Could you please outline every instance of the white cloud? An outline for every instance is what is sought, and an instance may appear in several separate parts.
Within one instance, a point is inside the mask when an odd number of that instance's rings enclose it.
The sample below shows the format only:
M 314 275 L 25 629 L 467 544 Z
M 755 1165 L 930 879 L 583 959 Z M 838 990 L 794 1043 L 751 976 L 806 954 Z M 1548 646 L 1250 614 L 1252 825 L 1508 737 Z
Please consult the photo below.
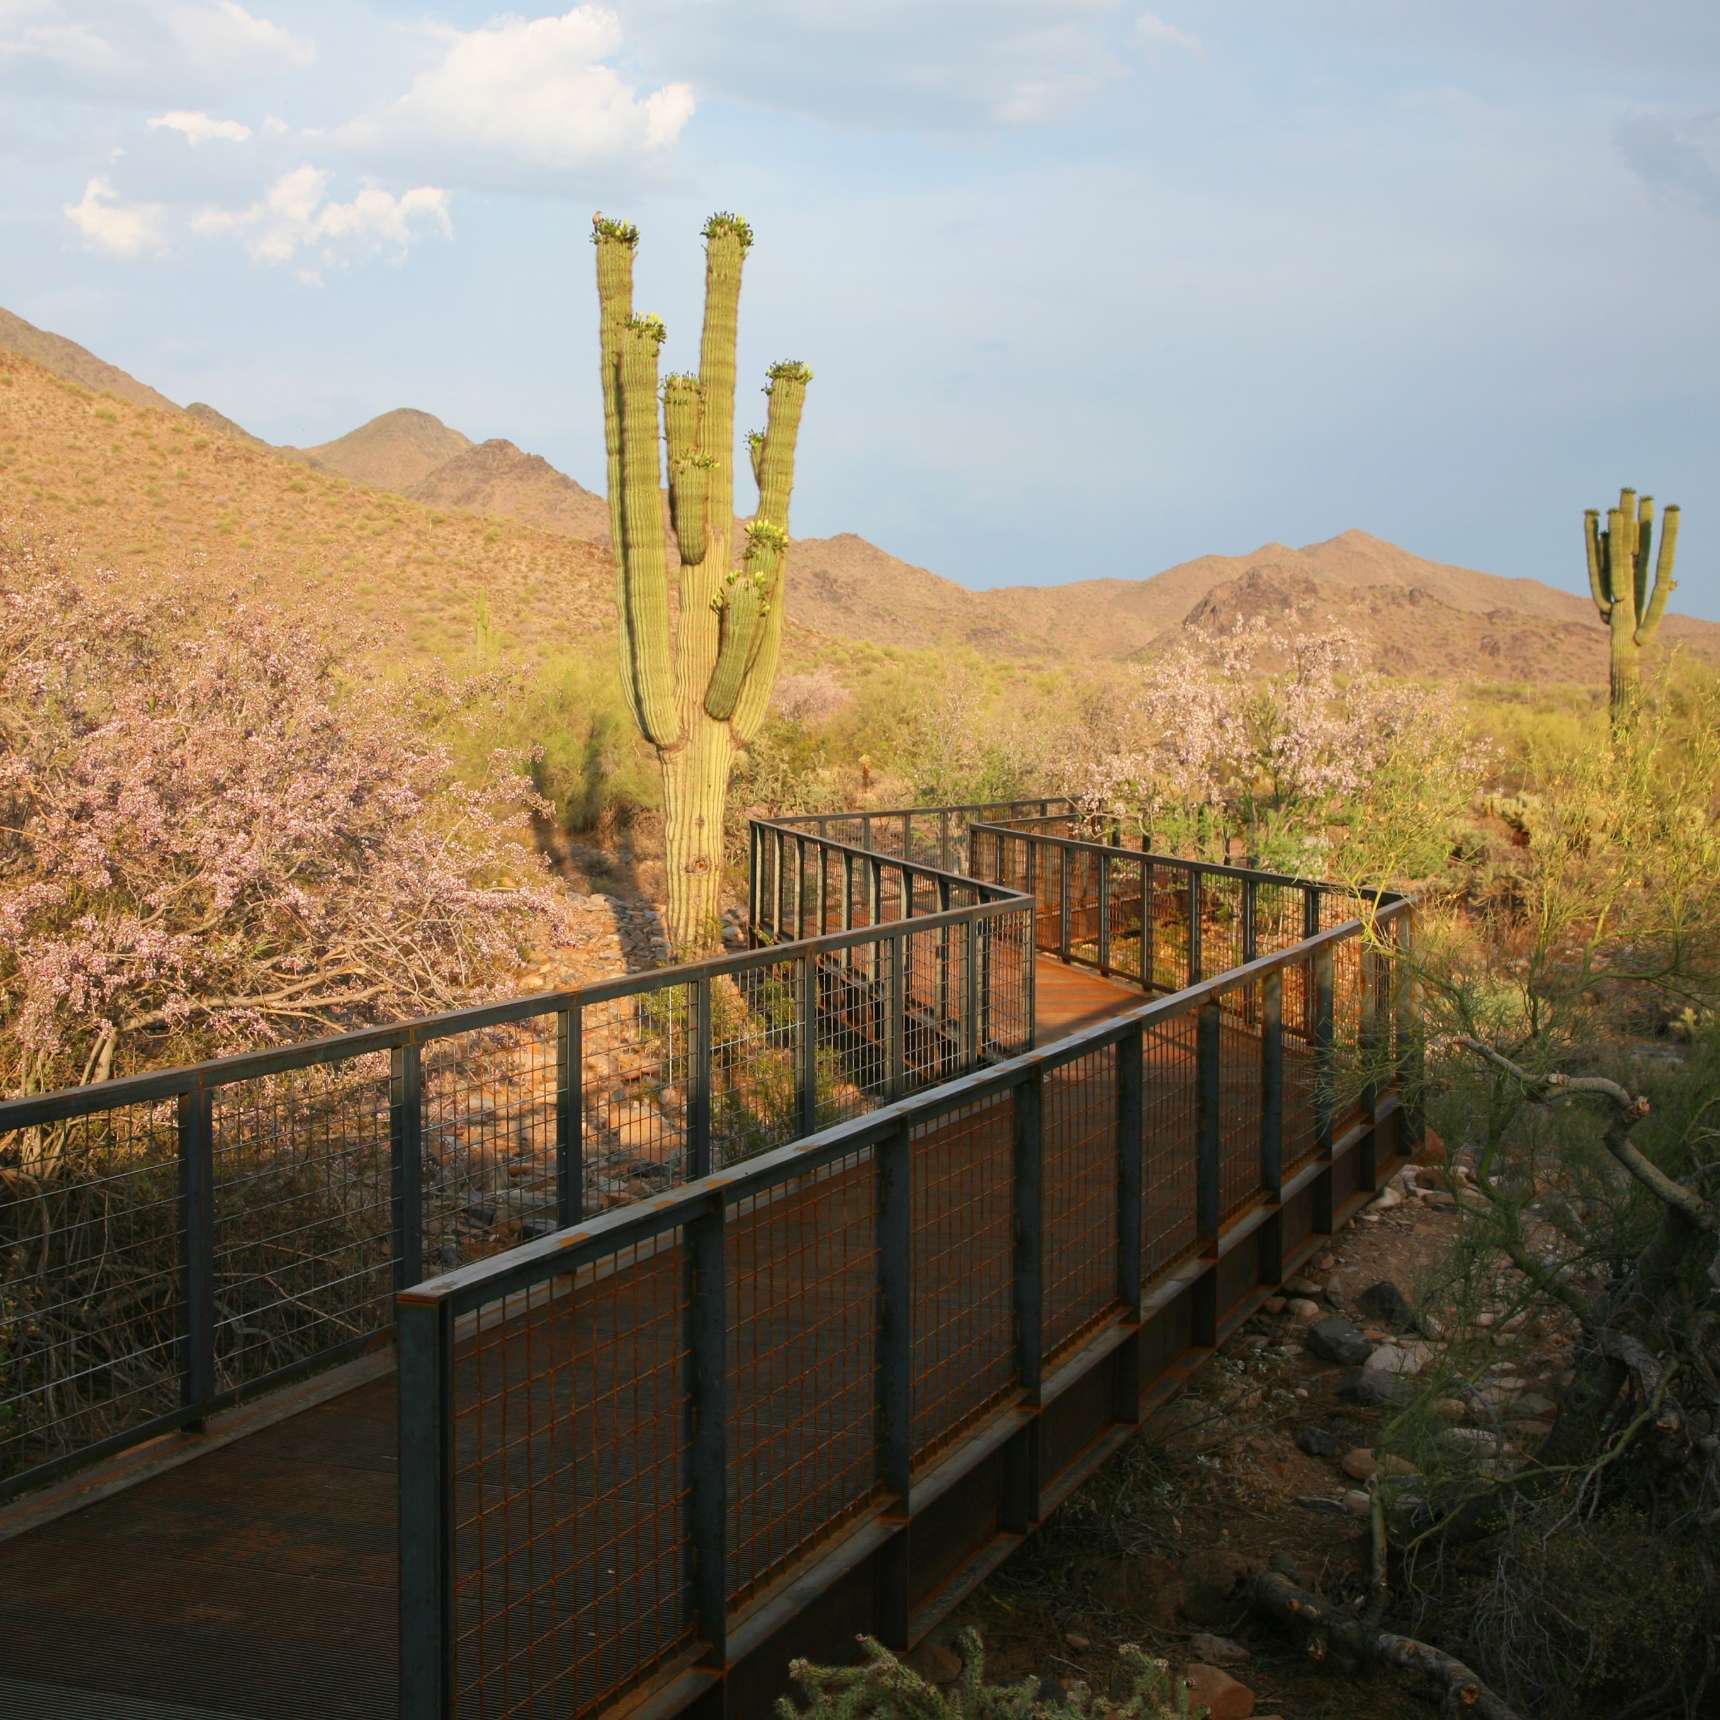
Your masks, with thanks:
M 111 69 L 117 57 L 108 38 L 77 18 L 68 16 L 65 7 L 57 0 L 0 0 L 0 62 L 32 60 L 50 63 L 74 72 L 103 74 Z
M 98 175 L 87 182 L 81 202 L 63 206 L 63 213 L 83 235 L 87 245 L 120 257 L 130 258 L 166 248 L 160 205 L 149 203 L 122 204 L 110 181 Z
M 1151 12 L 1141 12 L 1136 21 L 1136 34 L 1140 41 L 1154 47 L 1165 46 L 1178 48 L 1204 58 L 1204 47 L 1198 35 L 1180 28 Z
M 643 96 L 604 61 L 620 48 L 620 19 L 606 7 L 584 3 L 560 15 L 528 19 L 510 15 L 470 31 L 437 27 L 443 53 L 398 99 L 345 125 L 334 135 L 345 144 L 387 152 L 448 152 L 451 165 L 474 154 L 533 169 L 565 170 L 626 152 L 663 150 L 673 144 L 695 110 L 691 86 L 674 82 Z
M 206 209 L 193 220 L 194 230 L 206 236 L 238 237 L 254 261 L 275 265 L 295 263 L 297 276 L 308 284 L 321 284 L 322 269 L 344 267 L 356 256 L 389 252 L 401 259 L 416 241 L 428 235 L 453 236 L 447 193 L 439 187 L 417 187 L 395 196 L 375 186 L 364 186 L 350 202 L 326 201 L 330 173 L 307 164 L 278 177 L 260 200 L 240 210 Z
M 235 0 L 214 0 L 213 4 L 176 7 L 169 16 L 169 29 L 181 49 L 200 67 L 225 67 L 243 64 L 277 64 L 295 67 L 307 66 L 315 59 L 315 43 L 294 36 L 282 26 L 250 13 Z
M 181 133 L 192 146 L 211 140 L 242 142 L 251 136 L 250 128 L 237 121 L 216 119 L 204 112 L 191 110 L 175 110 L 147 119 L 149 128 L 171 130 Z

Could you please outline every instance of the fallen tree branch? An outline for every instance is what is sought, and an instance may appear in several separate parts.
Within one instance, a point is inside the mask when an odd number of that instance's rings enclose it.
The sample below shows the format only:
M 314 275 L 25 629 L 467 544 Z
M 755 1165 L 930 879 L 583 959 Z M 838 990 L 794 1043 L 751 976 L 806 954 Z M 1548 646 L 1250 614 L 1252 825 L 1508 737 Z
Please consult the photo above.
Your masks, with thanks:
M 1464 1663 L 1427 1644 L 1330 1610 L 1321 1598 L 1274 1571 L 1266 1570 L 1252 1578 L 1247 1590 L 1250 1602 L 1266 1616 L 1304 1634 L 1311 1659 L 1324 1660 L 1328 1641 L 1365 1663 L 1389 1666 L 1417 1681 L 1440 1702 L 1442 1714 L 1475 1716 L 1475 1720 L 1521 1720 L 1521 1716 L 1493 1692 Z

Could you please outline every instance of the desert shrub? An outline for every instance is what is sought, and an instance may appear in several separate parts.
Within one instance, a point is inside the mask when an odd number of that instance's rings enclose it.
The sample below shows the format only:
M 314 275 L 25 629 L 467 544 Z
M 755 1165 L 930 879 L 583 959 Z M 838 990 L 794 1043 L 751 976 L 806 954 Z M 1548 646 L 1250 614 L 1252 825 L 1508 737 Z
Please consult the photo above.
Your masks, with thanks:
M 651 752 L 639 737 L 626 703 L 611 650 L 562 651 L 522 667 L 509 666 L 486 605 L 474 608 L 470 657 L 472 695 L 466 702 L 465 722 L 442 731 L 464 771 L 470 773 L 498 750 L 510 755 L 552 809 L 553 821 L 564 831 L 609 836 L 660 805 L 659 773 Z
M 1080 722 L 1066 729 L 1057 782 L 1095 823 L 1119 824 L 1131 839 L 1150 834 L 1156 848 L 1221 858 L 1231 834 L 1263 866 L 1312 875 L 1421 877 L 1441 866 L 1451 851 L 1456 824 L 1476 785 L 1482 759 L 1447 695 L 1368 672 L 1359 642 L 1341 629 L 1317 636 L 1283 636 L 1258 623 L 1210 645 L 1192 638 L 1090 693 Z
M 334 644 L 268 609 L 253 591 L 217 591 L 195 569 L 164 575 L 146 599 L 125 594 L 111 576 L 79 569 L 74 555 L 15 522 L 0 526 L 0 1056 L 0 1086 L 27 1092 L 447 1006 L 491 984 L 553 919 L 556 900 L 545 882 L 521 883 L 539 863 L 515 839 L 538 804 L 528 781 L 496 759 L 473 781 L 459 781 L 447 747 L 423 738 L 422 714 L 387 692 L 343 685 Z
M 1030 1678 L 1007 1687 L 985 1681 L 983 1645 L 978 1634 L 970 1628 L 957 1638 L 963 1664 L 960 1682 L 946 1691 L 932 1686 L 873 1639 L 861 1636 L 862 1663 L 847 1667 L 819 1667 L 803 1660 L 791 1663 L 791 1676 L 807 1691 L 808 1705 L 802 1710 L 786 1697 L 776 1705 L 777 1720 L 1200 1720 L 1207 1709 L 1191 1710 L 1187 1687 L 1174 1681 L 1165 1662 L 1151 1659 L 1131 1644 L 1121 1649 L 1130 1688 L 1127 1696 L 1114 1701 L 1078 1682 L 1062 1695 L 1040 1695 L 1041 1680 Z

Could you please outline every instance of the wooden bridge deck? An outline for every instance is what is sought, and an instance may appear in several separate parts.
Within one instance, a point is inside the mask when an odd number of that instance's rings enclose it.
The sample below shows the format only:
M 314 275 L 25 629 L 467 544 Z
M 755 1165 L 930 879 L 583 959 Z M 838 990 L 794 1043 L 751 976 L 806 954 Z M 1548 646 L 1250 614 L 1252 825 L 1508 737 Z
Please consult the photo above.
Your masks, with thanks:
M 396 1714 L 396 1407 L 388 1358 L 378 1355 L 230 1419 L 264 1424 L 226 1444 L 175 1435 L 98 1473 L 145 1477 L 54 1517 L 55 1506 L 90 1496 L 88 1475 L 0 1517 L 0 1712 L 51 1720 L 292 1720 Z M 1041 1045 L 1140 1003 L 1141 992 L 1040 958 L 1035 1022 Z

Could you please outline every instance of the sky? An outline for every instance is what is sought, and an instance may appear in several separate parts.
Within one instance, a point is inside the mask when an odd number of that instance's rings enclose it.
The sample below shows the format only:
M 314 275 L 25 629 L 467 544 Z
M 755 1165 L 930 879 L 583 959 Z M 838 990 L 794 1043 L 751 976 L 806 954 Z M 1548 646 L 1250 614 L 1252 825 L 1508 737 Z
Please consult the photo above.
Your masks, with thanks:
M 1685 511 L 1675 609 L 1720 620 L 1720 8 L 1704 0 L 1182 0 L 814 0 L 624 0 L 541 11 L 355 0 L 0 0 L 0 305 L 83 344 L 181 403 L 204 399 L 270 441 L 314 444 L 395 406 L 422 407 L 476 439 L 503 435 L 600 488 L 601 431 L 590 219 L 596 209 L 641 226 L 635 302 L 668 321 L 667 368 L 696 365 L 705 215 L 735 209 L 756 229 L 742 296 L 740 428 L 762 421 L 765 366 L 785 357 L 813 366 L 792 522 L 796 536 L 851 531 L 972 587 L 1152 572 L 1199 554 L 1312 542 L 1358 527 L 1432 558 L 1585 591 L 1580 516 L 1630 483 Z

